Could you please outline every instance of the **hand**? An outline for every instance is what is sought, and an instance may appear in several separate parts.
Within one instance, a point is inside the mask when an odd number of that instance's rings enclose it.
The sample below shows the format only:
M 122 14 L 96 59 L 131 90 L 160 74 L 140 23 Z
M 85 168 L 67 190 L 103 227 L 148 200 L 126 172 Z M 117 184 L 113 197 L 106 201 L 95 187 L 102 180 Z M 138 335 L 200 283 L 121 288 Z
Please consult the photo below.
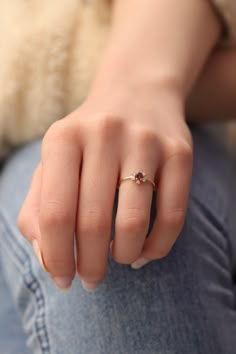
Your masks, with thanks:
M 158 213 L 151 233 L 146 241 L 153 190 L 150 184 L 146 183 L 140 186 L 131 181 L 122 182 L 119 191 L 119 198 L 112 255 L 117 262 L 129 264 L 141 257 L 152 260 L 166 256 L 173 245 L 183 225 L 187 206 L 192 167 L 192 146 L 191 135 L 184 119 L 184 108 L 186 97 L 193 86 L 220 33 L 220 24 L 207 1 L 181 0 L 174 9 L 172 0 L 156 2 L 115 0 L 113 24 L 109 43 L 87 100 L 79 109 L 64 119 L 53 124 L 44 137 L 42 145 L 42 159 L 36 171 L 28 194 L 20 213 L 18 222 L 20 230 L 35 247 L 36 253 L 43 256 L 44 263 L 58 286 L 64 288 L 69 287 L 75 274 L 74 243 L 74 232 L 76 235 L 78 276 L 84 281 L 83 286 L 93 289 L 104 279 L 109 248 L 113 204 L 118 180 L 140 169 L 146 172 L 149 178 L 156 181 L 158 190 L 157 207 Z
M 76 268 L 74 254 L 74 232 L 76 236 L 77 256 L 77 268 L 79 277 L 86 282 L 85 286 L 91 289 L 97 286 L 104 279 L 107 265 L 114 198 L 119 178 L 130 175 L 133 171 L 141 169 L 146 172 L 149 178 L 156 181 L 158 190 L 158 212 L 153 229 L 149 237 L 145 240 L 148 230 L 153 189 L 150 183 L 138 185 L 132 181 L 126 181 L 121 184 L 119 190 L 119 198 L 112 255 L 115 261 L 125 264 L 131 264 L 141 256 L 153 261 L 167 255 L 175 242 L 183 226 L 187 205 L 192 167 L 192 145 L 190 132 L 185 122 L 179 98 L 169 90 L 162 90 L 157 94 L 156 90 L 143 90 L 132 96 L 131 91 L 122 89 L 122 93 L 110 94 L 109 103 L 106 95 L 93 95 L 77 110 L 65 118 L 53 124 L 45 135 L 42 144 L 42 157 L 33 177 L 31 186 L 18 218 L 19 229 L 29 242 L 36 244 L 36 239 L 43 256 L 44 262 L 53 280 L 62 288 L 69 287 L 74 277 Z

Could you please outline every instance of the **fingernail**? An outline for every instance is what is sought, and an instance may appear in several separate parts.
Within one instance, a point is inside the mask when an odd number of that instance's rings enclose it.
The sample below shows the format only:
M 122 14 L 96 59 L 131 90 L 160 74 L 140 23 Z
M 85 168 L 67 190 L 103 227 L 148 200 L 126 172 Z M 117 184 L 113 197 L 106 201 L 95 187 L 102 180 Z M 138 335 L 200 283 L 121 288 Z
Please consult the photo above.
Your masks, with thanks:
M 144 257 L 142 257 L 138 258 L 135 262 L 134 261 L 131 265 L 132 268 L 135 269 L 139 269 L 151 261 L 151 260 Z
M 72 282 L 72 278 L 70 276 L 66 276 L 64 277 L 53 277 L 53 279 L 57 287 L 61 290 L 69 290 L 69 289 L 71 286 Z
M 48 270 L 47 270 L 43 261 L 42 253 L 41 252 L 38 241 L 35 238 L 32 242 L 32 245 L 35 255 L 43 269 L 44 269 L 45 272 L 48 272 Z
M 96 289 L 99 286 L 100 282 L 87 282 L 83 280 L 81 280 L 81 283 L 84 289 L 88 291 L 92 291 Z
M 110 253 L 112 253 L 112 251 L 113 239 L 110 243 Z

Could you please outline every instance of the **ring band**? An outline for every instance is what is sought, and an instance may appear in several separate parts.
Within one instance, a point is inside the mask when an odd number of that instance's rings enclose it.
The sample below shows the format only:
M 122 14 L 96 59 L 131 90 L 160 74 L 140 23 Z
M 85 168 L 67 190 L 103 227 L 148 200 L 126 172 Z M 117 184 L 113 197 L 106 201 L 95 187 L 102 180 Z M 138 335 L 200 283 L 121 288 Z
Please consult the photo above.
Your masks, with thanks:
M 154 181 L 150 180 L 144 172 L 140 171 L 135 171 L 129 176 L 124 177 L 120 179 L 118 186 L 120 186 L 120 185 L 123 181 L 130 180 L 134 181 L 136 184 L 140 185 L 147 182 L 151 184 L 155 192 L 156 190 L 156 185 Z

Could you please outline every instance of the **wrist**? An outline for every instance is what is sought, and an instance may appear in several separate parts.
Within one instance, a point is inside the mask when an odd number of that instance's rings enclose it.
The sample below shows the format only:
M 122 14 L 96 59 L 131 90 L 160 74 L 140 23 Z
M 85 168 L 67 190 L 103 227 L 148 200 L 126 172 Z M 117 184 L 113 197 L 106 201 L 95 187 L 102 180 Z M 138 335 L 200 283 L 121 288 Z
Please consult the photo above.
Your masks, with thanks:
M 140 97 L 148 97 L 158 99 L 159 95 L 166 97 L 172 97 L 176 99 L 176 101 L 184 103 L 185 99 L 181 87 L 181 83 L 178 76 L 173 72 L 164 69 L 160 74 L 156 73 L 154 68 L 142 69 L 130 71 L 126 68 L 114 66 L 116 67 L 110 67 L 109 70 L 103 71 L 99 71 L 92 85 L 89 93 L 89 97 L 96 96 L 100 96 L 109 97 L 109 101 L 113 97 L 130 97 L 131 100 Z
M 129 2 L 122 0 L 115 0 L 113 24 L 110 38 L 103 61 L 101 61 L 100 72 L 103 77 L 107 74 L 110 76 L 110 80 L 117 80 L 117 76 L 125 80 L 129 77 L 132 82 L 141 77 L 143 82 L 147 81 L 159 84 L 159 82 L 171 82 L 181 90 L 183 95 L 186 97 L 196 80 L 205 62 L 212 50 L 220 34 L 220 23 L 214 12 L 208 2 L 204 0 L 180 0 L 174 10 L 172 0 L 165 0 L 158 2 L 151 0 L 147 2 L 143 0 L 130 0 Z
M 139 119 L 138 117 L 145 120 L 149 116 L 154 117 L 161 117 L 163 121 L 170 118 L 184 120 L 184 99 L 176 81 L 173 77 L 167 77 L 156 80 L 150 80 L 141 78 L 136 76 L 134 80 L 128 79 L 123 77 L 123 80 L 118 74 L 118 77 L 110 79 L 110 76 L 103 77 L 101 76 L 92 87 L 85 103 L 87 110 L 94 109 L 98 112 L 104 113 L 110 115 L 122 116 L 128 119 Z
M 139 89 L 143 87 L 143 89 L 165 87 L 172 90 L 181 91 L 181 87 L 183 84 L 183 80 L 180 75 L 178 66 L 174 64 L 170 65 L 160 58 L 154 61 L 149 57 L 147 58 L 144 56 L 137 59 L 131 49 L 129 55 L 121 48 L 113 48 L 113 45 L 112 48 L 108 47 L 92 85 L 92 87 L 99 85 L 100 86 L 110 86 L 108 85 L 119 87 L 120 85 L 129 87 L 131 89 Z

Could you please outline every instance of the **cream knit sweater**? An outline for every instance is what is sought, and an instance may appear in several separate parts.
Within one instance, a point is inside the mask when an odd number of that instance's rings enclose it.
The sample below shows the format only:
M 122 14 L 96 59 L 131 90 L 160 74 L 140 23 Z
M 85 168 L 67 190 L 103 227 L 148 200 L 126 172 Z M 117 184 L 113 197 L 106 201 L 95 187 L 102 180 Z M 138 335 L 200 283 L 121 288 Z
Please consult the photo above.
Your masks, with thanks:
M 80 105 L 86 96 L 108 36 L 111 22 L 111 12 L 109 0 L 9 0 L 2 0 L 0 18 L 0 155 L 4 156 L 13 147 L 42 135 L 54 121 L 63 117 Z M 232 43 L 236 43 L 236 0 L 212 0 L 215 7 L 226 24 L 229 31 L 227 41 Z

